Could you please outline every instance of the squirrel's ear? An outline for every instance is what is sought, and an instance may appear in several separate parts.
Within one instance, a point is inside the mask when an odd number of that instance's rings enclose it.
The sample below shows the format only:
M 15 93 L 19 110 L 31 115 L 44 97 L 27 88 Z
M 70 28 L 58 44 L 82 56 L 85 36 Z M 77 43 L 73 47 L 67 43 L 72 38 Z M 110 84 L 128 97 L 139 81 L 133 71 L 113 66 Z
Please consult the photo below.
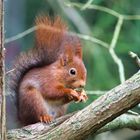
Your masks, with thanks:
M 77 47 L 76 46 L 75 55 L 78 56 L 81 60 L 82 58 L 82 49 L 79 43 Z
M 67 58 L 63 56 L 61 56 L 60 59 L 60 65 L 62 66 L 66 66 L 67 64 Z
M 67 46 L 64 52 L 64 55 L 60 57 L 60 62 L 61 66 L 65 66 L 71 62 L 73 61 L 73 55 L 72 48 L 68 47 Z

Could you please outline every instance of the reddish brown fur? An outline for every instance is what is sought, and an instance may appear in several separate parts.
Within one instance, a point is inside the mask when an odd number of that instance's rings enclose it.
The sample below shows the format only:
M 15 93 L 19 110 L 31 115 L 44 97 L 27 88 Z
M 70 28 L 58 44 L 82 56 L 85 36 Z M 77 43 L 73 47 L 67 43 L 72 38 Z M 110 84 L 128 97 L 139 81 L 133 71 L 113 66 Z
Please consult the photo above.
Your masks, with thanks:
M 47 46 L 52 48 L 56 42 L 59 44 L 61 43 L 63 38 L 64 32 L 65 32 L 67 28 L 64 22 L 63 23 L 60 17 L 56 17 L 53 22 L 49 17 L 45 17 L 39 16 L 41 17 L 37 17 L 36 22 L 37 27 L 38 25 L 38 30 L 36 32 L 36 39 L 38 47 L 42 47 Z
M 66 111 L 66 104 L 72 101 L 78 101 L 82 100 L 87 99 L 87 95 L 77 92 L 73 89 L 85 86 L 86 78 L 86 70 L 82 60 L 82 51 L 79 39 L 75 36 L 70 35 L 66 33 L 65 29 L 65 25 L 61 22 L 60 18 L 56 18 L 53 23 L 48 17 L 44 18 L 43 17 L 36 20 L 37 25 L 51 26 L 51 28 L 57 28 L 59 32 L 55 32 L 52 30 L 40 29 L 36 31 L 36 38 L 37 44 L 35 48 L 19 56 L 18 60 L 15 64 L 15 73 L 13 76 L 14 86 L 13 86 L 18 96 L 17 96 L 19 115 L 20 119 L 24 124 L 28 124 L 35 123 L 39 121 L 49 122 L 53 119 L 63 115 Z M 70 72 L 71 68 L 76 69 L 76 75 L 71 75 Z

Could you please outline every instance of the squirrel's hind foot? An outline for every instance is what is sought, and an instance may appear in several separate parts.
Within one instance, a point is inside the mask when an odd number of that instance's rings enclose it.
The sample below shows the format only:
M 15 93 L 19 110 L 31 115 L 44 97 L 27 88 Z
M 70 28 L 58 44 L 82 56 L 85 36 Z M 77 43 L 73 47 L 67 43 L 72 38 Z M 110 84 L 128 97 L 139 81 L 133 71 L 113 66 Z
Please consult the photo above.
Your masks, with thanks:
M 39 119 L 41 123 L 42 122 L 47 123 L 51 123 L 53 119 L 54 118 L 47 114 L 45 115 L 41 115 Z

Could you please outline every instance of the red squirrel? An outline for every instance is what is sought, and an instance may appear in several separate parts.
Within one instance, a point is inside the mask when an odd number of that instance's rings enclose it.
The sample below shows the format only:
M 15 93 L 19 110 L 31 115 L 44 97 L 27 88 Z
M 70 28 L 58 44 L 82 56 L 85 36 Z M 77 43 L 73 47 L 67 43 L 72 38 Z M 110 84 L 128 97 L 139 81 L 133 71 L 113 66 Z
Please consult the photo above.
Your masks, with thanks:
M 12 76 L 12 87 L 15 91 L 17 99 L 18 115 L 21 122 L 26 125 L 31 124 L 38 122 L 44 122 L 48 123 L 52 121 L 56 118 L 62 116 L 66 112 L 67 104 L 72 101 L 84 101 L 88 98 L 84 90 L 86 82 L 86 69 L 82 59 L 82 50 L 80 40 L 76 35 L 69 34 L 66 25 L 62 21 L 60 17 L 57 17 L 52 20 L 47 16 L 41 16 L 36 19 L 36 26 L 37 28 L 35 32 L 35 46 L 31 49 L 26 52 L 21 53 L 16 60 L 14 67 L 15 70 Z

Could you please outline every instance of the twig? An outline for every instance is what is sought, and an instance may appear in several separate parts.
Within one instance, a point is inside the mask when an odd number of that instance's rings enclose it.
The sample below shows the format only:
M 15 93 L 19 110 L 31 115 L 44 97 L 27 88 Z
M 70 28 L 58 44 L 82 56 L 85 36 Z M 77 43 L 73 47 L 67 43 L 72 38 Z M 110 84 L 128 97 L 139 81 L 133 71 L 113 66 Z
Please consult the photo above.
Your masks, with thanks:
M 8 71 L 4 74 L 6 75 L 15 71 L 15 69 L 12 69 Z
M 120 32 L 123 22 L 123 17 L 119 17 L 117 24 L 116 24 L 113 36 L 110 46 L 110 49 L 114 49 L 116 47 L 116 43 L 117 43 Z
M 140 20 L 140 15 L 122 15 L 125 20 Z
M 99 5 L 91 4 L 93 5 L 89 5 L 89 6 L 85 8 L 87 9 L 91 9 L 98 10 L 104 12 L 105 12 L 112 15 L 116 17 L 119 17 L 121 15 L 119 13 L 113 10 L 102 6 L 97 6 Z M 80 8 L 81 8 L 85 5 L 84 4 L 71 2 L 65 2 L 65 5 L 69 7 L 73 7 L 74 6 Z
M 79 36 L 79 38 L 93 42 L 102 46 L 106 48 L 110 47 L 108 46 L 110 45 L 105 42 L 103 42 L 103 41 L 98 39 L 94 37 L 92 37 L 88 35 L 80 34 L 72 32 L 68 32 L 71 34 Z M 35 27 L 32 27 L 28 29 L 23 32 L 16 35 L 12 37 L 5 39 L 5 44 L 8 43 L 12 42 L 13 41 L 17 40 L 31 33 L 40 28 L 41 27 L 38 28 L 37 26 L 33 26 Z
M 32 27 L 28 29 L 23 32 L 16 35 L 12 37 L 5 39 L 5 43 L 8 43 L 19 39 L 31 33 L 37 29 L 37 27 L 35 26 L 33 27 Z
M 137 54 L 131 51 L 130 50 L 129 54 L 132 58 L 136 59 L 136 62 L 140 68 L 140 59 Z
M 127 113 L 133 115 L 138 116 L 140 114 L 136 112 L 131 110 L 128 110 Z
M 106 7 L 93 4 L 91 6 L 91 4 L 85 7 L 87 8 L 84 9 L 92 9 L 104 12 L 109 14 L 118 18 L 121 16 L 122 17 L 126 20 L 140 20 L 140 15 L 130 15 L 120 14 L 120 13 L 108 8 L 106 8 Z M 85 5 L 84 4 L 72 2 L 65 2 L 65 5 L 69 7 L 75 7 L 73 6 L 80 8 L 81 8 Z
M 93 95 L 98 96 L 104 95 L 107 91 L 88 91 L 87 89 L 86 93 L 89 95 Z
M 102 133 L 108 131 L 116 130 L 117 129 L 128 128 L 134 130 L 140 130 L 140 114 L 139 116 L 133 115 L 124 114 L 120 116 L 111 122 L 106 125 L 100 129 L 98 130 L 96 134 Z
M 125 77 L 124 68 L 123 64 L 121 60 L 116 54 L 114 50 L 114 49 L 116 46 L 116 45 L 120 32 L 123 22 L 123 17 L 119 17 L 118 21 L 115 28 L 112 40 L 110 46 L 109 51 L 114 61 L 117 65 L 119 70 L 119 75 L 121 83 L 123 83 L 125 81 Z
M 23 32 L 9 38 L 5 39 L 5 43 L 9 43 L 13 41 L 17 40 L 24 37 L 25 36 L 35 31 L 36 30 L 40 29 L 41 28 L 48 30 L 53 30 L 55 33 L 55 31 L 58 32 L 59 30 L 60 29 L 50 27 L 50 26 L 41 25 L 39 26 L 34 26 L 28 29 Z
M 77 33 L 76 35 L 80 38 L 86 40 L 87 40 L 100 45 L 106 48 L 109 48 L 109 44 L 105 42 L 103 42 L 103 41 L 96 38 L 88 35 L 80 34 Z
M 15 71 L 15 69 L 12 69 L 10 70 L 6 72 L 5 71 L 5 76 Z M 0 80 L 2 77 L 3 76 L 0 76 Z
M 95 0 L 88 0 L 86 4 L 80 9 L 83 10 L 84 10 L 91 5 L 91 3 Z

